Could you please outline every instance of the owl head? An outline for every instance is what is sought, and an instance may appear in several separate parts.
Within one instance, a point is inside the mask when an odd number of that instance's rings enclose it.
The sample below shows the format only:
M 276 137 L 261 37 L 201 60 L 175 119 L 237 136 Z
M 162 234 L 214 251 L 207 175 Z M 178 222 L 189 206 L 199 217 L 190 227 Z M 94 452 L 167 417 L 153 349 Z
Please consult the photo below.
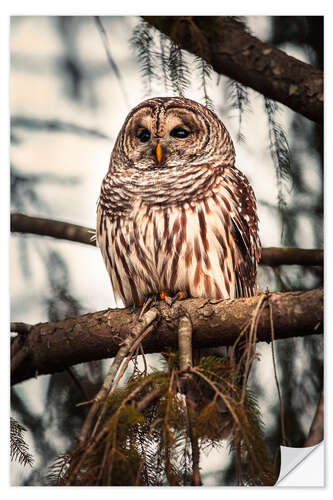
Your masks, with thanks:
M 188 165 L 198 165 L 204 163 L 210 163 L 213 167 L 215 162 L 220 165 L 224 163 L 230 165 L 234 163 L 234 149 L 232 141 L 228 132 L 222 123 L 214 113 L 202 105 L 192 100 L 179 97 L 157 97 L 145 101 L 135 107 L 128 115 L 117 139 L 111 159 L 111 165 L 114 171 L 125 170 L 130 167 L 143 171 L 153 171 Z

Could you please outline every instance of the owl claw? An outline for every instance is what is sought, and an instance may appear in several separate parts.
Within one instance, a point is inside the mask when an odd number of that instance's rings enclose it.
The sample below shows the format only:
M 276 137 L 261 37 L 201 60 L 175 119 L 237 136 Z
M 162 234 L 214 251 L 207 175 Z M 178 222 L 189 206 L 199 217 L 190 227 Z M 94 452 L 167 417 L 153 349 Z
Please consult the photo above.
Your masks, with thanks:
M 162 290 L 159 295 L 159 297 L 161 300 L 165 300 L 168 296 L 169 298 L 169 293 L 167 291 L 163 290 Z
M 178 291 L 176 295 L 173 297 L 171 299 L 170 308 L 177 300 L 181 300 L 185 298 L 185 296 L 184 292 L 180 291 Z
M 143 313 L 143 311 L 145 311 L 149 305 L 153 302 L 156 304 L 158 300 L 162 300 L 166 302 L 170 307 L 178 300 L 181 300 L 185 298 L 185 293 L 181 291 L 178 291 L 172 298 L 170 295 L 168 291 L 163 290 L 159 293 L 155 294 L 147 294 L 144 299 L 145 300 L 140 301 L 139 306 L 140 307 L 142 307 L 141 316 Z

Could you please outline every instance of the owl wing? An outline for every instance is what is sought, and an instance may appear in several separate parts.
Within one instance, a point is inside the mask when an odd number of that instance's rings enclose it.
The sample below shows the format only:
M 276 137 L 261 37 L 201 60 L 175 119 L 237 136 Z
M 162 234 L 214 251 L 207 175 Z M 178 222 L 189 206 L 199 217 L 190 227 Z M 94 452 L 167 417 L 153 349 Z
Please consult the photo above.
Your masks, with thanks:
M 254 296 L 256 289 L 257 264 L 261 255 L 261 249 L 260 240 L 258 234 L 258 220 L 256 208 L 256 200 L 253 190 L 245 176 L 235 168 L 231 168 L 227 174 L 225 186 L 229 194 L 228 198 L 231 198 L 230 225 L 231 244 L 234 248 L 233 257 L 233 265 L 235 273 L 236 293 L 236 297 L 245 297 Z

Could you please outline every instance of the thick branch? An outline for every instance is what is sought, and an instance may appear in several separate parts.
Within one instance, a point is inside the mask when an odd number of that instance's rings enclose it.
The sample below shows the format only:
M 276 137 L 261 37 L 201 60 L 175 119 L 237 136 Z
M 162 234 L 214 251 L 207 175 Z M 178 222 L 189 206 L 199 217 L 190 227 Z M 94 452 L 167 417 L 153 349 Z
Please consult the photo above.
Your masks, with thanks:
M 215 71 L 236 80 L 244 85 L 252 88 L 264 95 L 282 103 L 312 120 L 319 122 L 323 122 L 323 72 L 310 65 L 306 64 L 263 42 L 246 32 L 242 24 L 231 17 L 199 16 L 184 17 L 166 16 L 142 16 L 146 21 L 165 34 L 184 49 L 207 60 L 213 67 Z M 206 50 L 201 49 L 206 41 Z
M 27 233 L 53 237 L 55 238 L 68 240 L 93 245 L 91 246 L 96 246 L 96 241 L 92 241 L 91 238 L 96 233 L 94 229 L 86 227 L 52 219 L 33 217 L 18 213 L 11 214 L 11 232 Z
M 27 356 L 12 374 L 12 384 L 28 379 L 36 374 L 47 374 L 61 371 L 74 364 L 115 356 L 120 344 L 136 326 L 139 313 L 128 309 L 107 310 L 67 319 L 63 321 L 37 324 L 32 327 L 23 345 Z M 165 302 L 158 305 L 160 316 L 159 321 L 151 335 L 147 336 L 142 342 L 145 353 L 160 352 L 170 347 L 177 349 L 178 338 L 177 334 L 179 318 L 186 314 L 191 318 L 193 329 L 193 347 L 198 348 L 233 344 L 244 326 L 248 322 L 258 303 L 260 296 L 231 300 L 191 299 L 176 303 L 170 308 Z M 273 313 L 275 337 L 277 339 L 323 333 L 323 290 L 317 289 L 306 292 L 273 293 L 270 297 Z M 269 311 L 268 306 L 262 313 L 258 325 L 257 340 L 271 342 L 271 331 Z M 22 336 L 17 341 L 22 343 Z
M 262 258 L 259 264 L 275 267 L 282 265 L 292 265 L 315 266 L 323 266 L 323 249 L 304 249 L 292 247 L 268 247 L 262 249 Z
M 68 240 L 96 246 L 96 241 L 91 240 L 92 236 L 96 231 L 92 228 L 85 227 L 56 220 L 33 217 L 17 213 L 11 214 L 11 231 L 13 232 L 34 234 Z M 323 266 L 323 250 L 319 249 L 280 248 L 270 247 L 262 249 L 262 258 L 260 263 L 264 265 L 274 266 L 295 264 L 313 266 Z

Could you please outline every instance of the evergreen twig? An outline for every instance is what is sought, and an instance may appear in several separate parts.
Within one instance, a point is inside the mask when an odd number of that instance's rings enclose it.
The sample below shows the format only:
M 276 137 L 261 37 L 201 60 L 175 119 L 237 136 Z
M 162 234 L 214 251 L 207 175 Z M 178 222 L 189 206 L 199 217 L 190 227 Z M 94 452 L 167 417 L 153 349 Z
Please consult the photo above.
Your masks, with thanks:
M 17 460 L 20 464 L 33 466 L 33 457 L 29 452 L 29 448 L 23 437 L 23 434 L 27 429 L 20 424 L 17 420 L 10 416 L 10 453 L 11 461 Z
M 114 380 L 121 364 L 128 353 L 132 346 L 138 338 L 149 326 L 157 317 L 158 314 L 156 309 L 150 309 L 137 325 L 137 326 L 123 343 L 116 355 L 100 390 L 99 391 L 89 412 L 82 428 L 79 440 L 82 443 L 86 441 L 94 417 L 100 405 L 100 401 L 104 399 L 110 391 Z
M 283 236 L 284 226 L 286 218 L 286 214 L 287 204 L 285 200 L 285 193 L 286 183 L 290 181 L 291 175 L 290 176 L 291 166 L 290 151 L 286 135 L 283 129 L 277 120 L 276 116 L 278 109 L 277 103 L 265 97 L 264 99 L 266 115 L 268 120 L 269 142 L 270 151 L 276 173 L 277 185 L 277 192 L 278 206 L 282 220 L 282 224 L 281 239 Z

